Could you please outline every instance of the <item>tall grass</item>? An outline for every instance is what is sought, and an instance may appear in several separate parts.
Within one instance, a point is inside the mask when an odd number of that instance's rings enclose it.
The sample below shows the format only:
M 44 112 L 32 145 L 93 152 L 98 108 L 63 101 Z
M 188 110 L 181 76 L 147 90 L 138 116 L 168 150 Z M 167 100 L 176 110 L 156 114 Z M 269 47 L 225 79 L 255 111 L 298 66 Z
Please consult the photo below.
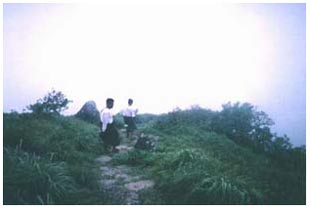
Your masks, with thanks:
M 99 175 L 98 167 L 94 162 L 94 158 L 102 152 L 102 145 L 98 136 L 99 128 L 95 126 L 82 121 L 73 117 L 53 116 L 40 116 L 33 114 L 4 114 L 4 204 L 104 204 L 109 201 L 101 191 L 100 185 L 97 184 Z
M 148 169 L 156 182 L 155 190 L 160 196 L 160 201 L 166 204 L 305 204 L 305 152 L 298 150 L 285 151 L 280 158 L 275 158 L 276 154 L 271 156 L 270 153 L 256 152 L 251 148 L 247 146 L 243 146 L 230 139 L 224 134 L 212 132 L 211 123 L 213 113 L 206 111 L 200 115 L 201 109 L 193 111 L 180 111 L 160 116 L 152 122 L 153 126 L 145 126 L 144 132 L 151 133 L 160 136 L 159 144 L 156 145 L 155 151 L 144 156 L 136 165 L 146 166 L 144 159 L 152 159 L 151 163 L 149 162 L 152 166 Z M 151 199 L 152 204 L 156 204 L 156 200 Z M 123 162 L 130 158 L 124 157 Z
M 153 116 L 144 118 L 146 124 L 139 124 L 140 131 L 159 136 L 159 141 L 152 152 L 133 150 L 126 153 L 115 154 L 112 162 L 119 164 L 126 164 L 133 166 L 142 171 L 156 182 L 153 189 L 142 194 L 144 204 L 306 204 L 306 190 L 306 153 L 304 148 L 296 148 L 284 149 L 280 142 L 279 147 L 274 144 L 274 151 L 255 151 L 255 146 L 244 145 L 237 140 L 230 139 L 228 135 L 212 128 L 212 121 L 216 112 L 200 109 L 195 109 L 188 111 L 180 111 L 159 116 Z M 4 114 L 4 204 L 107 204 L 111 203 L 107 195 L 103 194 L 98 184 L 99 171 L 93 159 L 103 152 L 100 140 L 98 136 L 99 128 L 74 118 L 57 116 L 39 117 L 32 114 Z M 123 119 L 118 116 L 120 127 Z
M 228 163 L 219 158 L 214 156 L 214 153 L 206 153 L 203 149 L 195 148 L 185 148 L 177 151 L 165 152 L 162 153 L 156 162 L 156 165 L 154 169 L 154 178 L 156 179 L 158 188 L 164 194 L 167 204 L 250 204 L 259 203 L 261 200 L 260 194 L 255 194 L 250 188 L 256 188 L 255 184 L 242 173 L 242 169 L 238 168 L 232 163 L 227 167 Z
M 4 148 L 4 204 L 54 204 L 61 203 L 61 200 L 70 194 L 75 192 L 76 188 L 75 181 L 68 171 L 68 165 L 64 162 L 53 162 L 51 158 L 41 157 L 31 153 L 25 152 L 18 148 L 14 149 L 9 147 L 10 148 Z

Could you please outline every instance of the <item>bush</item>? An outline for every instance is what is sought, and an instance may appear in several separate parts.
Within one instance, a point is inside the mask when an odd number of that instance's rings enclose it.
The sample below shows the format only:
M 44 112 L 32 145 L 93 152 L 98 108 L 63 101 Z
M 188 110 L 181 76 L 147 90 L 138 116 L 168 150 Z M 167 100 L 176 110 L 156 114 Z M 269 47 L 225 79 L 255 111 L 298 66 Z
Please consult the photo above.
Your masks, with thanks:
M 241 104 L 238 102 L 232 105 L 230 102 L 221 106 L 224 108 L 217 114 L 214 117 L 211 124 L 212 130 L 218 133 L 225 134 L 229 138 L 235 141 L 235 142 L 244 146 L 253 147 L 257 151 L 267 151 L 270 149 L 272 141 L 271 140 L 273 136 L 270 131 L 270 126 L 274 124 L 274 123 L 265 112 L 257 110 L 252 104 L 246 103 Z
M 37 102 L 26 107 L 30 110 L 34 113 L 37 114 L 60 114 L 60 112 L 68 108 L 67 105 L 73 101 L 68 100 L 62 92 L 54 90 L 50 91 L 52 92 L 48 92 L 48 94 L 42 99 L 37 100 Z

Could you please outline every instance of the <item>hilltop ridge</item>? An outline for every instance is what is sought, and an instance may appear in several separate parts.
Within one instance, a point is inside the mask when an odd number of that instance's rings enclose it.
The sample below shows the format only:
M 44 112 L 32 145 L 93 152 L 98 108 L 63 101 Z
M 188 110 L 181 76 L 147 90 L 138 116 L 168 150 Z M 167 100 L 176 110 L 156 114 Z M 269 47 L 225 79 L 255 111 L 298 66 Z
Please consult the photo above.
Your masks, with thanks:
M 94 163 L 100 156 L 110 154 L 105 152 L 99 136 L 99 126 L 81 120 L 73 116 L 67 117 L 60 115 L 25 113 L 14 113 L 4 114 L 4 204 L 124 204 L 117 195 L 108 191 L 100 181 L 107 182 L 109 177 L 107 172 L 111 172 L 118 167 L 130 167 L 130 178 L 141 176 L 152 181 L 152 188 L 139 190 L 135 193 L 127 193 L 135 196 L 128 204 L 305 204 L 306 184 L 306 151 L 304 147 L 293 147 L 286 136 L 281 137 L 271 133 L 269 127 L 273 123 L 266 113 L 257 110 L 249 103 L 228 104 L 223 105 L 223 111 L 213 111 L 197 107 L 189 110 L 177 110 L 163 115 L 137 115 L 138 132 L 134 135 L 137 139 L 143 134 L 157 136 L 153 149 L 147 150 L 132 148 L 126 151 L 111 155 L 111 164 L 100 164 Z M 120 132 L 123 126 L 122 115 L 116 115 L 115 120 Z M 126 142 L 122 139 L 121 146 Z

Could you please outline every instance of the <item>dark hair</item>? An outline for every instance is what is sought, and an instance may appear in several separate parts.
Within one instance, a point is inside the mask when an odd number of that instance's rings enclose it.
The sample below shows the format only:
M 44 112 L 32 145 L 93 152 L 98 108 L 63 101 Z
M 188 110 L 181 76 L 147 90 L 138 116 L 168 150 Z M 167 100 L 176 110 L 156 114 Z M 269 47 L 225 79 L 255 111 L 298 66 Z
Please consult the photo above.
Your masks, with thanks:
M 106 101 L 106 103 L 109 103 L 114 102 L 114 99 L 110 98 L 109 97 Z
M 128 98 L 128 104 L 130 104 L 130 106 L 133 102 L 134 101 L 130 98 L 129 100 Z

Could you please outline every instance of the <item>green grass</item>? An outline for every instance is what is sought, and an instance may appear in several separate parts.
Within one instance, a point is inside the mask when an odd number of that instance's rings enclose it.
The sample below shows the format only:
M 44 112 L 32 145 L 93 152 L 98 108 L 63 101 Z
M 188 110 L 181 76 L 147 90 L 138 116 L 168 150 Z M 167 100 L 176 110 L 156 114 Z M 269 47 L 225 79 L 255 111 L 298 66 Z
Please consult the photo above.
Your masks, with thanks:
M 4 204 L 54 204 L 60 202 L 62 198 L 66 198 L 69 194 L 74 193 L 77 187 L 73 177 L 69 174 L 68 165 L 64 162 L 54 162 L 50 159 L 25 152 L 19 149 L 5 148 L 4 151 Z
M 98 136 L 99 128 L 95 126 L 72 117 L 54 116 L 37 116 L 33 114 L 13 114 L 4 114 L 4 204 L 105 204 L 109 201 L 101 191 L 97 181 L 100 173 L 97 166 L 94 162 L 95 157 L 102 153 L 102 145 Z
M 171 123 L 171 119 L 165 115 L 158 118 L 159 124 L 153 121 L 151 126 L 145 126 L 143 132 L 149 133 L 160 136 L 160 142 L 157 144 L 154 152 L 149 153 L 135 161 L 135 166 L 139 166 L 146 167 L 149 174 L 157 183 L 152 193 L 153 198 L 146 197 L 146 202 L 156 204 L 156 197 L 158 197 L 158 202 L 164 202 L 164 204 L 305 204 L 305 162 L 304 158 L 300 158 L 302 153 L 299 152 L 298 156 L 299 162 L 293 160 L 290 162 L 283 161 L 279 163 L 273 160 L 269 153 L 255 152 L 250 148 L 236 143 L 222 134 L 213 132 L 207 127 L 203 127 L 195 124 L 195 120 L 192 120 L 179 118 L 179 122 Z M 121 161 L 124 163 L 130 163 L 130 153 L 128 158 L 126 155 Z M 205 124 L 201 119 L 198 124 L 204 124 L 208 126 L 208 120 Z M 299 169 L 291 169 L 292 165 Z
M 260 203 L 261 198 L 246 187 L 253 188 L 259 187 L 255 183 L 255 179 L 247 179 L 248 175 L 244 172 L 245 168 L 237 157 L 229 159 L 229 153 L 227 158 L 224 154 L 225 148 L 230 148 L 229 152 L 235 154 L 234 148 L 229 140 L 214 134 L 206 134 L 206 138 L 204 142 L 200 140 L 183 137 L 173 137 L 167 138 L 165 142 L 167 147 L 165 151 L 160 153 L 154 169 L 154 177 L 158 183 L 158 188 L 164 193 L 168 204 L 251 204 Z M 250 169 L 255 169 L 249 164 L 256 163 L 252 155 L 253 162 L 243 162 Z M 242 153 L 242 148 L 237 151 Z M 249 153 L 243 153 L 245 155 Z M 246 171 L 249 173 L 252 171 Z
M 160 138 L 153 151 L 132 150 L 127 153 L 114 154 L 112 163 L 116 165 L 123 164 L 130 166 L 137 175 L 141 174 L 155 181 L 155 187 L 140 194 L 142 204 L 305 204 L 306 183 L 305 149 L 297 148 L 285 150 L 280 147 L 274 152 L 265 152 L 233 140 L 225 133 L 212 128 L 212 118 L 217 113 L 207 110 L 198 109 L 189 111 L 182 111 L 172 114 L 165 114 L 160 116 L 148 115 L 139 120 L 139 131 L 148 134 L 156 135 Z M 54 116 L 37 116 L 33 114 L 4 114 L 4 204 L 110 204 L 109 194 L 103 194 L 98 183 L 100 172 L 94 160 L 97 156 L 104 153 L 98 134 L 100 128 L 72 117 Z M 118 116 L 118 121 L 121 127 L 122 118 Z

